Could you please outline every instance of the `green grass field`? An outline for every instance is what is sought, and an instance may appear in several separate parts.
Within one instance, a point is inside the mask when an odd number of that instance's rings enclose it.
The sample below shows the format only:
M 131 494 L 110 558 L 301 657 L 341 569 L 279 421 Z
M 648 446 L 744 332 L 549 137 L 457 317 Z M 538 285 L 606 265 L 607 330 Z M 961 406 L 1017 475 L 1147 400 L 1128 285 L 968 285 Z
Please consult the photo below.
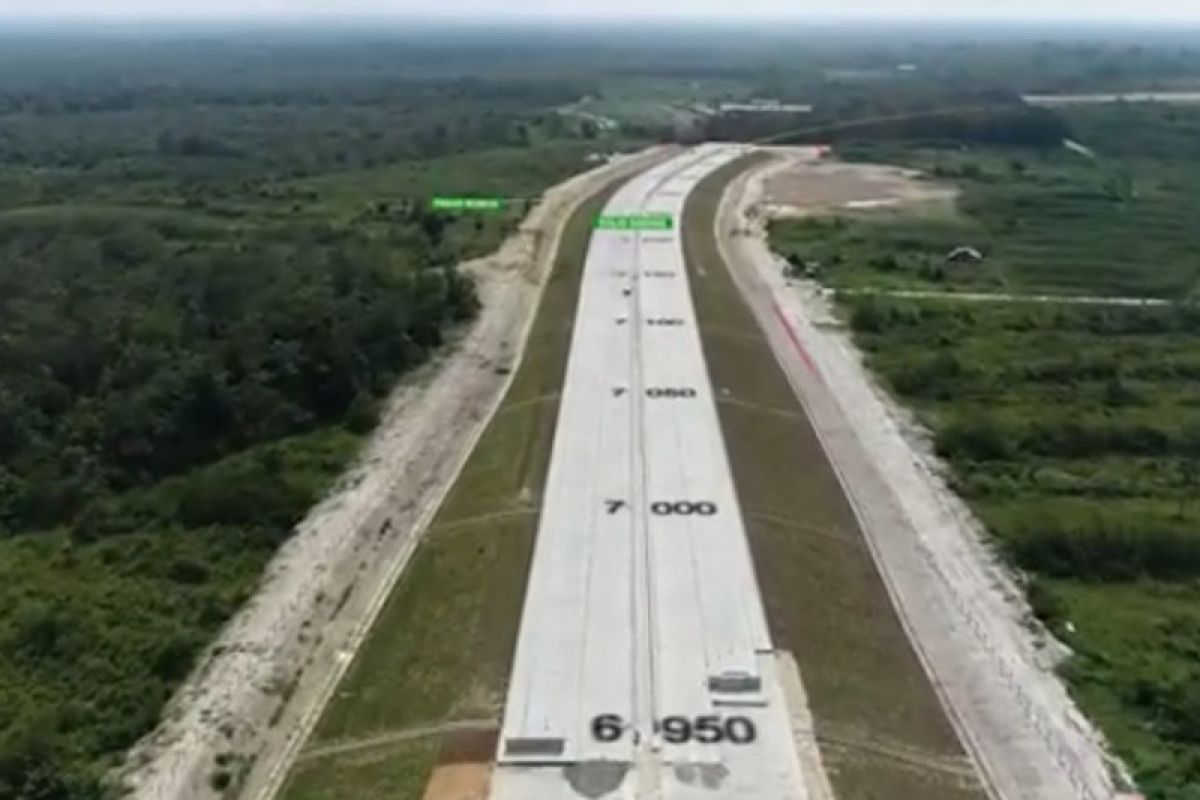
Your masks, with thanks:
M 298 763 L 284 795 L 291 800 L 344 800 L 349 797 L 358 800 L 397 800 L 403 798 L 421 798 L 429 774 L 437 757 L 438 747 L 435 738 L 425 739 L 368 749 L 353 754 L 318 757 Z
M 457 719 L 499 718 L 516 640 L 542 488 L 548 464 L 582 268 L 593 219 L 616 184 L 585 203 L 570 219 L 522 361 L 502 405 L 464 467 L 311 738 L 311 746 L 350 742 L 413 727 Z M 400 800 L 418 798 L 436 758 L 428 739 L 390 756 L 386 748 L 371 755 L 327 756 L 296 767 L 283 792 L 285 800 L 314 800 L 346 796 L 344 786 L 355 786 L 354 796 Z

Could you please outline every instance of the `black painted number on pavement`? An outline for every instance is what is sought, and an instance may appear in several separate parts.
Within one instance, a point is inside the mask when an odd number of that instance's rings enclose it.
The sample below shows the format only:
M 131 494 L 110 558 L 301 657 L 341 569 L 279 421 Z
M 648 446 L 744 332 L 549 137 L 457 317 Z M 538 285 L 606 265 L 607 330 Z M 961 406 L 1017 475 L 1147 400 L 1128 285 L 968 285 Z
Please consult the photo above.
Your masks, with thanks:
M 734 716 L 724 719 L 715 715 L 702 715 L 694 718 L 679 716 L 666 717 L 656 727 L 667 743 L 682 744 L 693 741 L 703 744 L 714 744 L 727 741 L 733 744 L 744 745 L 755 741 L 757 734 L 753 721 L 744 716 Z
M 618 741 L 623 735 L 625 728 L 624 722 L 620 716 L 615 714 L 603 714 L 595 717 L 592 722 L 592 735 L 599 742 L 609 743 Z
M 650 509 L 653 514 L 660 516 L 711 516 L 717 513 L 717 504 L 707 501 L 684 501 L 657 501 L 651 504 Z
M 695 389 L 688 387 L 651 387 L 646 390 L 647 397 L 654 399 L 689 399 L 694 398 L 698 395 Z
M 655 732 L 661 734 L 665 742 L 673 744 L 683 744 L 693 741 L 703 744 L 714 744 L 726 742 L 737 745 L 745 745 L 754 742 L 757 737 L 757 730 L 752 720 L 743 716 L 732 716 L 724 719 L 716 715 L 702 715 L 694 718 L 683 716 L 670 716 L 654 723 Z M 622 717 L 616 714 L 602 714 L 593 718 L 591 725 L 592 734 L 595 740 L 605 743 L 617 742 L 623 737 L 628 727 Z

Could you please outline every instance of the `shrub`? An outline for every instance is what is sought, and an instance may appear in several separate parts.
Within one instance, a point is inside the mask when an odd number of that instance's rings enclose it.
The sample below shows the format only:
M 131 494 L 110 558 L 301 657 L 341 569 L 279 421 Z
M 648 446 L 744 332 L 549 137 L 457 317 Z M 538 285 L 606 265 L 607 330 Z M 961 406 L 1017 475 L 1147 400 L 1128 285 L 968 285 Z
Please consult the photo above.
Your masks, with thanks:
M 853 302 L 850 320 L 851 327 L 855 332 L 875 334 L 882 333 L 887 325 L 889 315 L 877 299 L 871 296 L 858 298 Z
M 1130 525 L 1097 519 L 1089 523 L 1071 525 L 1052 520 L 1028 523 L 1009 539 L 1007 545 L 1013 559 L 1024 568 L 1043 575 L 1101 581 L 1125 581 L 1145 577 L 1167 580 L 1187 580 L 1200 576 L 1200 536 L 1180 529 L 1147 525 Z
M 1067 608 L 1062 598 L 1049 582 L 1042 578 L 1034 576 L 1029 582 L 1026 588 L 1027 598 L 1033 613 L 1046 627 L 1058 633 L 1067 619 Z
M 369 434 L 375 427 L 378 421 L 378 403 L 368 392 L 359 392 L 349 407 L 344 423 L 345 428 L 354 434 Z
M 936 438 L 938 453 L 953 460 L 963 459 L 974 461 L 996 460 L 1008 458 L 1013 454 L 1013 439 L 1008 430 L 994 417 L 981 413 L 955 419 L 940 430 Z

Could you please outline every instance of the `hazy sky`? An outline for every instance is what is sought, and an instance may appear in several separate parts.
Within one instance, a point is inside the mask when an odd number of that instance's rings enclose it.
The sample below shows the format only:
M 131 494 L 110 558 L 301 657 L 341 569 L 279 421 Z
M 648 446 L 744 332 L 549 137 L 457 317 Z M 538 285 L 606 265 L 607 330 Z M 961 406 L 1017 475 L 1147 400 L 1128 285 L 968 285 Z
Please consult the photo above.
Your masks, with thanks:
M 235 17 L 357 16 L 371 15 L 455 17 L 476 21 L 498 18 L 568 19 L 582 17 L 669 17 L 707 19 L 737 15 L 757 19 L 781 16 L 801 18 L 865 18 L 1059 20 L 1102 21 L 1127 20 L 1200 22 L 1200 0 L 825 0 L 639 0 L 366 0 L 135 0 L 0 0 L 0 17 L 99 16 L 123 19 L 174 17 L 226 18 Z

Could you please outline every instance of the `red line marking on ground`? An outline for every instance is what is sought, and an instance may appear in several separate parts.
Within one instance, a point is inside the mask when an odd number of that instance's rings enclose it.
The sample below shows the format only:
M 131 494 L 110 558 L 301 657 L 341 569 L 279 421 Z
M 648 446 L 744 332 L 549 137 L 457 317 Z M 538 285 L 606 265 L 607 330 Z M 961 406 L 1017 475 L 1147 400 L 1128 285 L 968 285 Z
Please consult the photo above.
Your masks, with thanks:
M 819 379 L 823 380 L 820 371 L 802 343 L 793 325 L 776 300 L 772 299 L 772 306 L 777 317 L 783 326 L 793 346 L 808 369 Z

